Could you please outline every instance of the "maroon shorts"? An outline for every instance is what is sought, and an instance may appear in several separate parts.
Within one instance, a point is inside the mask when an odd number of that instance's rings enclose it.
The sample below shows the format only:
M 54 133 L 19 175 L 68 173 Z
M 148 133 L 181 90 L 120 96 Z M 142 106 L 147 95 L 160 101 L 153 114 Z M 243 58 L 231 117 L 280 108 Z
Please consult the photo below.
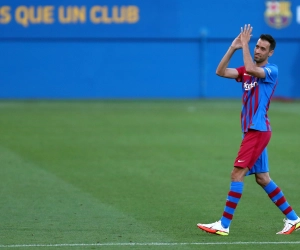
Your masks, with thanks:
M 234 166 L 238 167 L 247 168 L 251 169 L 268 144 L 270 140 L 271 136 L 271 131 L 264 131 L 250 130 L 244 134 L 244 137 L 241 143 L 239 151 L 236 160 L 235 158 Z

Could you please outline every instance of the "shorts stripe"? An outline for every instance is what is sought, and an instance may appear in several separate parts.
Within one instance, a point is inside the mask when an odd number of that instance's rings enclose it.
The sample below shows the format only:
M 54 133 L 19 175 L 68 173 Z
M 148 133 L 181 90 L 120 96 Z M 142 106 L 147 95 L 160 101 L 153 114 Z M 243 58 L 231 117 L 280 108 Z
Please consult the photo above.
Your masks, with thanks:
M 263 131 L 251 130 L 251 129 L 247 131 L 249 132 L 244 133 L 244 136 L 242 141 L 236 158 L 234 162 L 234 167 L 248 168 L 250 171 L 257 162 L 259 160 L 261 161 L 260 157 L 262 156 L 264 157 L 263 153 L 266 154 L 266 148 L 270 140 L 272 133 L 271 131 Z M 258 170 L 261 172 L 268 172 L 268 163 L 267 161 L 263 161 L 261 166 L 262 170 L 267 170 L 267 171 L 262 171 Z

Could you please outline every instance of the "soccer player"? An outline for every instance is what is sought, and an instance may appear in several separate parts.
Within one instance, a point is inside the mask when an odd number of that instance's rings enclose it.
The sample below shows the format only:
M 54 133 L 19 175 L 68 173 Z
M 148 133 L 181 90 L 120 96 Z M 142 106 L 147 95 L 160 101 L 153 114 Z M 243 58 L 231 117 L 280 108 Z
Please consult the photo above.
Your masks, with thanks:
M 290 234 L 294 231 L 300 229 L 300 219 L 296 213 L 288 203 L 282 191 L 270 177 L 268 165 L 267 145 L 271 137 L 271 128 L 267 112 L 268 112 L 270 102 L 278 81 L 278 67 L 274 64 L 268 63 L 268 58 L 273 55 L 276 44 L 276 42 L 272 36 L 267 34 L 262 34 L 256 44 L 254 51 L 254 61 L 250 53 L 248 44 L 252 35 L 252 27 L 248 24 L 241 28 L 241 32 L 234 40 L 217 67 L 216 74 L 222 77 L 235 79 L 237 82 L 241 82 L 243 92 L 242 99 L 241 126 L 243 134 L 243 138 L 231 174 L 231 183 L 222 217 L 219 221 L 209 224 L 198 223 L 197 227 L 209 233 L 225 236 L 229 234 L 229 227 L 234 215 L 235 210 L 242 195 L 244 183 L 244 176 L 254 174 L 257 182 L 264 190 L 272 201 L 281 211 L 285 215 L 284 224 L 284 228 L 276 234 Z M 242 49 L 244 66 L 237 68 L 228 68 L 229 61 L 237 49 Z

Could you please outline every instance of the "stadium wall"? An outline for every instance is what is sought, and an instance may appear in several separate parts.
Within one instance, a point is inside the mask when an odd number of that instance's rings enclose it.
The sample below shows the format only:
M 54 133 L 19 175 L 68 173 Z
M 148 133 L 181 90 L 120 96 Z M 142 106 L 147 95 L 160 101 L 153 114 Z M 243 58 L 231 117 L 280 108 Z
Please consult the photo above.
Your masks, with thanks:
M 297 80 L 300 57 L 300 0 L 289 1 L 235 0 L 230 1 L 216 0 L 205 1 L 193 0 L 117 0 L 87 1 L 79 0 L 57 1 L 18 0 L 12 1 L 2 0 L 0 6 L 0 49 L 1 53 L 0 99 L 57 99 L 82 98 L 86 99 L 135 98 L 235 98 L 240 96 L 241 88 L 239 84 L 232 80 L 220 78 L 215 75 L 215 69 L 242 25 L 249 23 L 254 26 L 253 37 L 250 45 L 253 50 L 257 39 L 261 33 L 271 33 L 277 41 L 277 47 L 274 54 L 269 61 L 279 65 L 279 84 L 276 91 L 276 96 L 286 98 L 300 98 L 300 87 Z M 241 51 L 237 51 L 230 64 L 232 68 L 243 64 Z

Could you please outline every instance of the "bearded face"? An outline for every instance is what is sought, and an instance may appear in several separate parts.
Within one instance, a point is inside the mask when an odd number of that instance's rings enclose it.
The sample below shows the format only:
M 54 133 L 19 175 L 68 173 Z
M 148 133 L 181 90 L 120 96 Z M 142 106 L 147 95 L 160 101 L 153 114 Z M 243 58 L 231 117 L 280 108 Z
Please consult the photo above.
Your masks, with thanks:
M 268 60 L 268 57 L 272 55 L 273 54 L 273 50 L 270 51 L 270 43 L 268 41 L 259 39 L 255 47 L 254 52 L 254 61 L 257 63 L 262 63 Z

